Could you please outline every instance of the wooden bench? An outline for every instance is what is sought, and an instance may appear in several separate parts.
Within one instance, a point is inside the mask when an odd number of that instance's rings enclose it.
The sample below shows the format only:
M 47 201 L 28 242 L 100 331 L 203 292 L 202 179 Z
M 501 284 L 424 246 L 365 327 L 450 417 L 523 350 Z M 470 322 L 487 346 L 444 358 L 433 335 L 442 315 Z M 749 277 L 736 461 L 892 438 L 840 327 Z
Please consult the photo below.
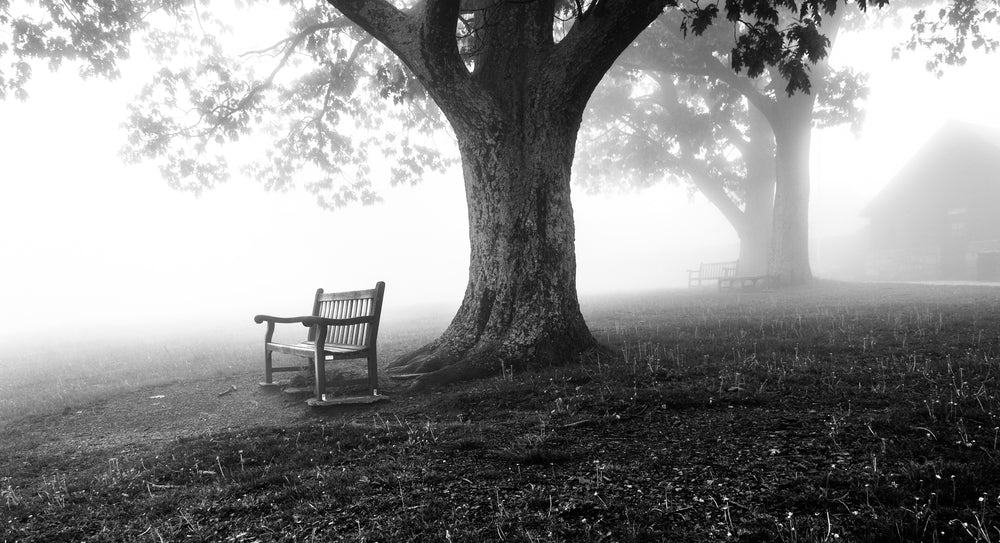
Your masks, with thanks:
M 725 289 L 749 289 L 747 288 L 757 289 L 773 285 L 777 281 L 776 277 L 769 275 L 761 275 L 757 276 L 744 276 L 724 277 L 719 279 L 718 285 L 720 290 Z
M 718 281 L 736 276 L 738 265 L 738 261 L 732 261 L 728 262 L 701 263 L 698 269 L 691 270 L 687 270 L 689 275 L 689 288 L 696 285 L 701 286 L 703 281 Z
M 322 288 L 316 291 L 311 315 L 295 317 L 276 317 L 268 315 L 255 315 L 254 320 L 257 324 L 267 322 L 264 349 L 265 380 L 261 386 L 281 386 L 272 380 L 273 372 L 300 371 L 302 366 L 287 366 L 277 367 L 273 365 L 272 354 L 279 353 L 308 359 L 315 375 L 314 398 L 309 400 L 310 405 L 329 405 L 340 402 L 327 397 L 325 363 L 330 361 L 367 358 L 367 379 L 339 382 L 344 385 L 367 383 L 372 398 L 378 398 L 377 347 L 377 336 L 384 293 L 384 282 L 378 282 L 374 289 L 344 292 L 325 293 Z M 297 323 L 310 328 L 306 340 L 296 344 L 273 342 L 275 323 Z

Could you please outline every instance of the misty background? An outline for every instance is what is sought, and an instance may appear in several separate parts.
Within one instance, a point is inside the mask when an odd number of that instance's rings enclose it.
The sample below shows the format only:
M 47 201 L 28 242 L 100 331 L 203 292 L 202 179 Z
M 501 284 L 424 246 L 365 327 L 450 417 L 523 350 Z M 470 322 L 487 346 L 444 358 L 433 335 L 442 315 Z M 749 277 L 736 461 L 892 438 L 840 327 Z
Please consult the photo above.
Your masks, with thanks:
M 70 69 L 54 75 L 39 68 L 27 102 L 0 101 L 0 345 L 44 341 L 54 336 L 109 337 L 135 330 L 257 329 L 250 319 L 255 313 L 305 314 L 317 286 L 332 290 L 370 288 L 378 280 L 387 281 L 385 320 L 431 317 L 446 323 L 460 302 L 466 284 L 469 248 L 465 198 L 460 166 L 443 175 L 428 175 L 418 187 L 383 187 L 381 204 L 325 211 L 305 192 L 270 193 L 251 179 L 235 177 L 227 184 L 198 196 L 169 188 L 153 165 L 124 166 L 117 154 L 124 141 L 125 107 L 154 68 L 138 59 L 125 65 L 121 81 L 81 81 Z M 864 129 L 856 138 L 847 127 L 813 131 L 812 157 L 811 237 L 813 270 L 818 277 L 857 279 L 863 275 L 840 260 L 858 249 L 862 209 L 932 134 L 951 118 L 1000 128 L 999 57 L 972 55 L 966 67 L 950 69 L 942 80 L 926 72 L 921 50 L 893 62 L 890 51 L 909 32 L 841 33 L 830 62 L 870 73 Z M 684 187 L 663 183 L 647 190 L 593 195 L 577 189 L 573 196 L 577 242 L 578 286 L 585 312 L 588 296 L 611 292 L 686 287 L 686 270 L 703 261 L 732 260 L 739 254 L 736 234 L 713 205 Z M 252 144 L 236 152 L 253 152 Z

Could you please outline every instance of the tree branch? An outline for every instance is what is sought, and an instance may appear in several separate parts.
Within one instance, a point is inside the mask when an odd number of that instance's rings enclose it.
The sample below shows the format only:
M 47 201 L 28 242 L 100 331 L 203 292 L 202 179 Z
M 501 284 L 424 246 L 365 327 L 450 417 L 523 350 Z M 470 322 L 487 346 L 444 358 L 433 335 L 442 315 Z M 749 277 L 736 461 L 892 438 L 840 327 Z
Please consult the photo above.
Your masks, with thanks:
M 419 40 L 418 19 L 411 14 L 401 11 L 386 0 L 327 0 L 329 4 L 342 13 L 349 19 L 392 51 L 419 77 L 423 67 L 419 54 Z M 420 9 L 420 3 L 410 10 L 414 12 Z
M 715 78 L 720 81 L 725 83 L 745 97 L 751 104 L 768 117 L 773 117 L 776 106 L 775 100 L 765 94 L 748 78 L 737 73 L 731 68 L 725 65 L 713 56 L 709 55 L 711 60 L 705 62 L 706 74 Z
M 469 74 L 459 52 L 456 34 L 460 11 L 460 2 L 453 0 L 422 0 L 406 12 L 397 9 L 386 0 L 326 0 L 334 7 L 393 52 L 409 69 L 447 116 L 453 109 L 475 107 L 477 100 L 472 98 L 473 91 Z
M 725 217 L 739 234 L 743 233 L 749 226 L 746 216 L 725 190 L 723 181 L 706 168 L 703 162 L 692 157 L 685 156 L 680 159 L 678 164 L 687 174 L 698 189 Z
M 592 3 L 589 9 L 575 23 L 555 48 L 548 64 L 548 69 L 554 72 L 561 72 L 571 99 L 578 99 L 585 103 L 602 78 L 618 57 L 653 20 L 663 12 L 671 0 L 600 0 Z
M 350 23 L 346 20 L 336 20 L 310 25 L 297 33 L 280 40 L 271 45 L 261 49 L 246 51 L 239 56 L 244 57 L 255 55 L 262 55 L 271 53 L 282 48 L 293 41 L 296 45 L 300 43 L 311 34 L 321 30 L 343 29 L 348 27 Z

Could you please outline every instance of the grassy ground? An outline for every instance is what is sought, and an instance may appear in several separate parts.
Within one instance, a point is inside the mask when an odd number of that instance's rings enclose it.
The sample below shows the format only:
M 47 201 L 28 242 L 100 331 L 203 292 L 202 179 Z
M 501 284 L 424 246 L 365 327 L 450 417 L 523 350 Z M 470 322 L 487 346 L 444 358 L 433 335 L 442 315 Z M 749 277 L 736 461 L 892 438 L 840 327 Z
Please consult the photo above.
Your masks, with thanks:
M 97 541 L 471 541 L 1000 541 L 1000 288 L 823 284 L 811 289 L 737 294 L 678 291 L 584 301 L 585 314 L 598 337 L 621 353 L 620 359 L 577 362 L 523 374 L 500 373 L 494 378 L 421 395 L 389 389 L 393 401 L 376 407 L 312 413 L 275 395 L 247 391 L 236 400 L 303 416 L 239 427 L 221 423 L 157 441 L 136 439 L 69 450 L 39 436 L 65 422 L 65 414 L 37 414 L 3 423 L 6 445 L 0 445 L 0 541 L 92 540 Z M 386 347 L 397 350 L 420 337 L 401 334 Z M 150 432 L 162 421 L 149 419 Z

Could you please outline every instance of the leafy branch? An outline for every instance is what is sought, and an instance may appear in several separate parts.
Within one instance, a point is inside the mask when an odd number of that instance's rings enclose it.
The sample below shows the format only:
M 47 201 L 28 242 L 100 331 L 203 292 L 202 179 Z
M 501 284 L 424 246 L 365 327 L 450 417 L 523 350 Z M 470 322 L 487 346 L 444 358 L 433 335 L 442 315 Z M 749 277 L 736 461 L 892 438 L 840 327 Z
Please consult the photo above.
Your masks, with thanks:
M 968 48 L 988 54 L 994 53 L 1000 45 L 1000 0 L 952 0 L 949 5 L 938 10 L 936 19 L 932 19 L 924 9 L 915 12 L 911 26 L 911 36 L 904 45 L 907 50 L 912 51 L 921 48 L 931 51 L 931 56 L 926 63 L 926 69 L 939 77 L 943 75 L 946 67 L 961 66 L 967 62 Z M 902 49 L 898 46 L 893 49 L 893 58 L 899 58 Z

